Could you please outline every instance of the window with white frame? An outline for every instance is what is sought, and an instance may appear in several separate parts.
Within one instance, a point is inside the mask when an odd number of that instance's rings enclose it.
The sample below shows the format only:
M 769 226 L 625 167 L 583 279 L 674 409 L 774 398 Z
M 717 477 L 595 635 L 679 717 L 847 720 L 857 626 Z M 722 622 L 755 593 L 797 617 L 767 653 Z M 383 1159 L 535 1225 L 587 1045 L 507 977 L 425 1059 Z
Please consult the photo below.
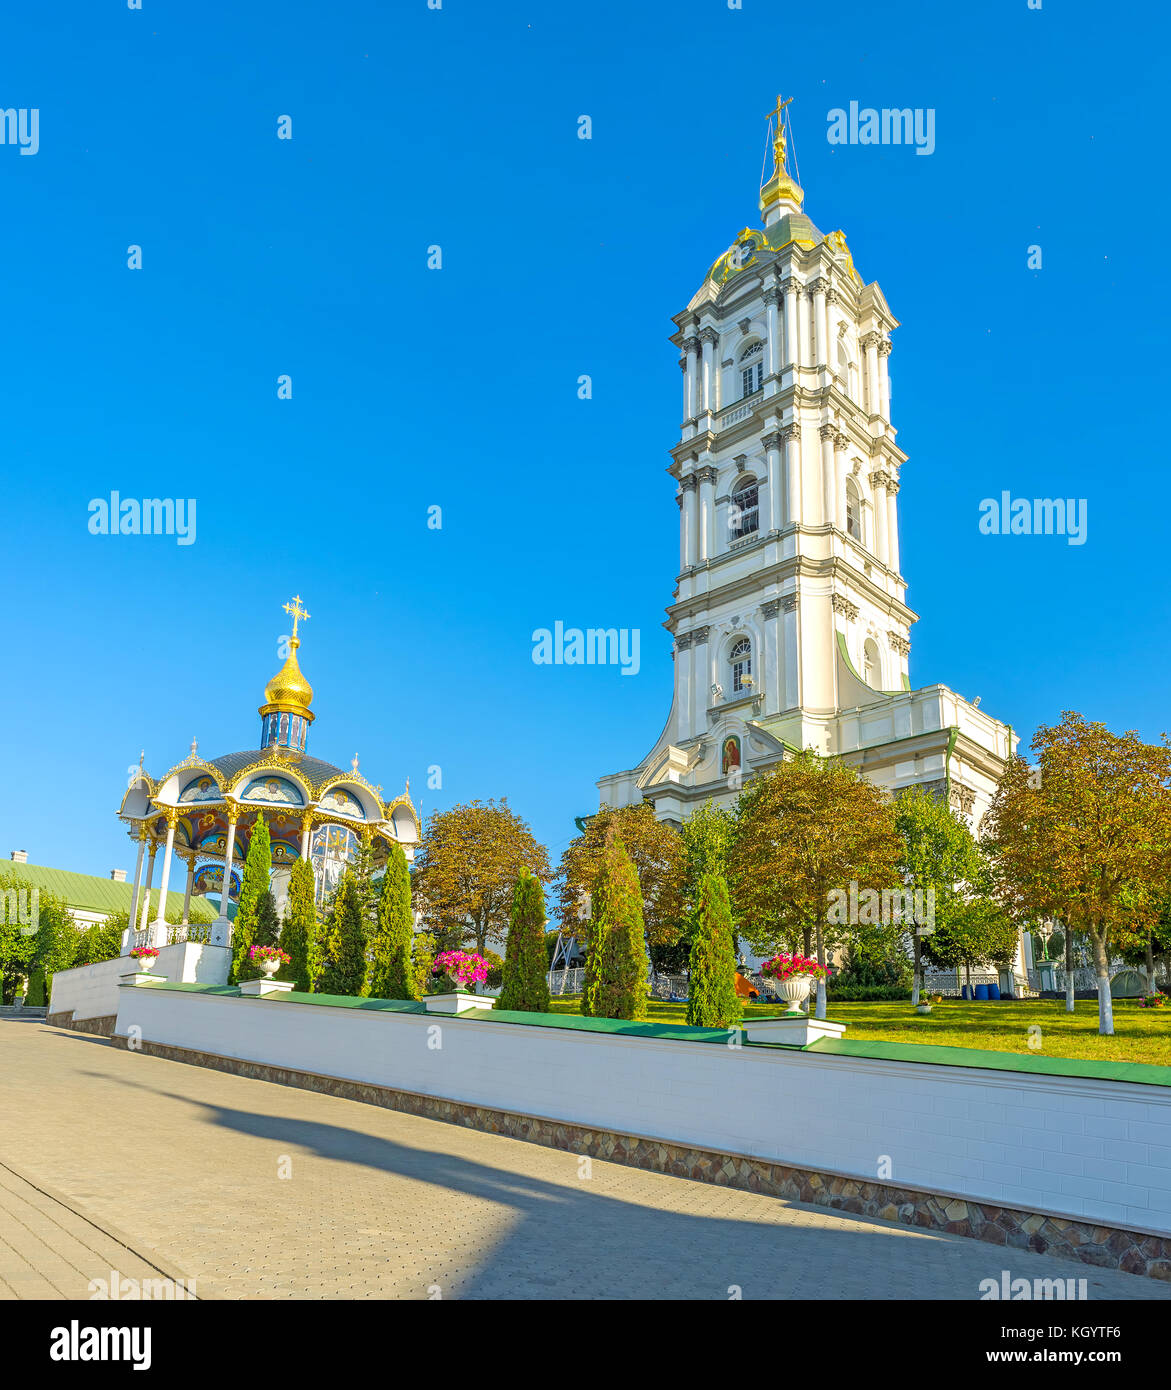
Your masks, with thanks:
M 875 689 L 881 689 L 880 658 L 877 644 L 873 638 L 867 638 L 864 645 L 863 677 L 867 685 Z
M 860 499 L 857 487 L 852 478 L 846 481 L 846 529 L 848 534 L 860 543 L 862 542 L 861 508 Z
M 759 523 L 759 502 L 758 483 L 754 478 L 749 477 L 740 481 L 730 497 L 729 518 L 729 538 L 734 541 L 757 531 Z
M 739 363 L 742 379 L 742 396 L 748 396 L 761 389 L 763 382 L 763 342 L 757 342 L 748 346 L 740 355 Z
M 752 687 L 752 671 L 751 644 L 748 638 L 736 639 L 729 654 L 729 660 L 731 668 L 733 695 L 746 694 Z

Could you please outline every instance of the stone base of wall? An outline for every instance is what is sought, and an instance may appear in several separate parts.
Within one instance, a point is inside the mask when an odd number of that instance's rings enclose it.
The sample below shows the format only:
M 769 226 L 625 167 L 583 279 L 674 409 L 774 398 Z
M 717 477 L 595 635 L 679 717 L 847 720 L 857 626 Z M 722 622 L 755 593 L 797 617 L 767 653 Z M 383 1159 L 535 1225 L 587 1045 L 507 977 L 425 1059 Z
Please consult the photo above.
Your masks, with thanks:
M 72 1011 L 48 1015 L 45 1021 L 52 1026 L 109 1038 L 113 1037 L 117 1015 L 109 1015 L 83 1019 L 75 1019 Z
M 822 1171 L 795 1168 L 782 1163 L 588 1127 L 380 1086 L 161 1044 L 139 1042 L 135 1050 L 173 1060 L 332 1095 L 675 1176 L 732 1187 L 865 1217 L 891 1221 L 969 1238 L 1012 1249 L 1022 1249 L 1171 1281 L 1171 1237 L 1083 1222 L 1053 1213 L 1030 1212 L 919 1189 L 900 1187 Z M 112 1044 L 127 1048 L 127 1038 L 113 1034 Z M 81 1027 L 107 1020 L 84 1020 L 73 1027 Z

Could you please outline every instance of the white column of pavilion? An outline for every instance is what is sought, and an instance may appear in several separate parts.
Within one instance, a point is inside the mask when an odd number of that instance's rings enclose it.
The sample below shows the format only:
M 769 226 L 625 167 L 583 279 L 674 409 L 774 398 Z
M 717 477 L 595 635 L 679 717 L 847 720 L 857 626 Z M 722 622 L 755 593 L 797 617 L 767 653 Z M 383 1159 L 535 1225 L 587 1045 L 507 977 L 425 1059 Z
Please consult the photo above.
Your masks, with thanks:
M 228 831 L 225 851 L 220 913 L 213 924 L 210 935 L 210 944 L 224 946 L 229 944 L 231 927 L 227 912 L 230 894 L 230 883 L 233 861 L 237 819 L 239 814 L 239 807 L 230 802 L 225 810 L 228 823 Z
M 151 944 L 157 949 L 161 949 L 167 945 L 167 924 L 165 920 L 168 890 L 178 812 L 172 808 L 167 808 L 164 812 L 167 823 L 167 831 L 163 855 L 162 876 L 153 927 Z
M 145 821 L 140 821 L 137 828 L 138 850 L 127 929 L 123 935 L 119 954 L 127 955 L 134 945 L 135 924 L 137 920 L 142 882 L 142 872 L 148 831 Z
M 136 928 L 137 932 L 146 932 L 148 925 L 149 917 L 150 899 L 155 861 L 159 845 L 157 840 L 152 837 L 149 852 L 148 869 L 142 897 L 141 908 Z

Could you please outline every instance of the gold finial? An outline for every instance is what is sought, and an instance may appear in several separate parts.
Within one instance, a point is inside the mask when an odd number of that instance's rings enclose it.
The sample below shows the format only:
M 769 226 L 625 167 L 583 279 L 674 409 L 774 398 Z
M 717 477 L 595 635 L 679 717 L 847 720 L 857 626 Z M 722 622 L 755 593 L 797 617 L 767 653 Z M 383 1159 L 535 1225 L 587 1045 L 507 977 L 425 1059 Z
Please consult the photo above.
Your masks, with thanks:
M 351 763 L 352 771 L 356 774 L 359 769 L 359 757 L 356 752 Z
M 190 748 L 190 756 L 195 756 L 197 751 L 197 741 L 195 737 L 193 737 Z
M 299 620 L 309 620 L 310 615 L 302 606 L 302 602 L 298 594 L 291 602 L 283 606 L 283 610 L 294 617 L 292 638 L 297 639 L 298 624 Z
M 768 113 L 766 118 L 771 124 L 775 117 L 776 123 L 773 143 L 774 157 L 774 172 L 784 172 L 786 168 L 786 141 L 783 112 L 794 98 L 783 99 L 778 92 L 776 107 Z

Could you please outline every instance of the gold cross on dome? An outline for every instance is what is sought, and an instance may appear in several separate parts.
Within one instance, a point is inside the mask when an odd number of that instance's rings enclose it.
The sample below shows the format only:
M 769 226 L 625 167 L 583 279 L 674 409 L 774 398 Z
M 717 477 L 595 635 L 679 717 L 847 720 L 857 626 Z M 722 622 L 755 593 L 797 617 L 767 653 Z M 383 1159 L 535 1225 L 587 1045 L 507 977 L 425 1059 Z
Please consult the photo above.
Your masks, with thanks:
M 294 620 L 292 637 L 297 637 L 298 621 L 303 620 L 309 620 L 310 615 L 302 606 L 302 602 L 298 594 L 291 602 L 283 606 L 284 611 L 290 614 Z
M 771 120 L 775 117 L 779 122 L 784 109 L 794 99 L 791 97 L 782 101 L 781 94 L 777 94 L 777 105 L 774 110 L 767 113 L 767 119 Z

